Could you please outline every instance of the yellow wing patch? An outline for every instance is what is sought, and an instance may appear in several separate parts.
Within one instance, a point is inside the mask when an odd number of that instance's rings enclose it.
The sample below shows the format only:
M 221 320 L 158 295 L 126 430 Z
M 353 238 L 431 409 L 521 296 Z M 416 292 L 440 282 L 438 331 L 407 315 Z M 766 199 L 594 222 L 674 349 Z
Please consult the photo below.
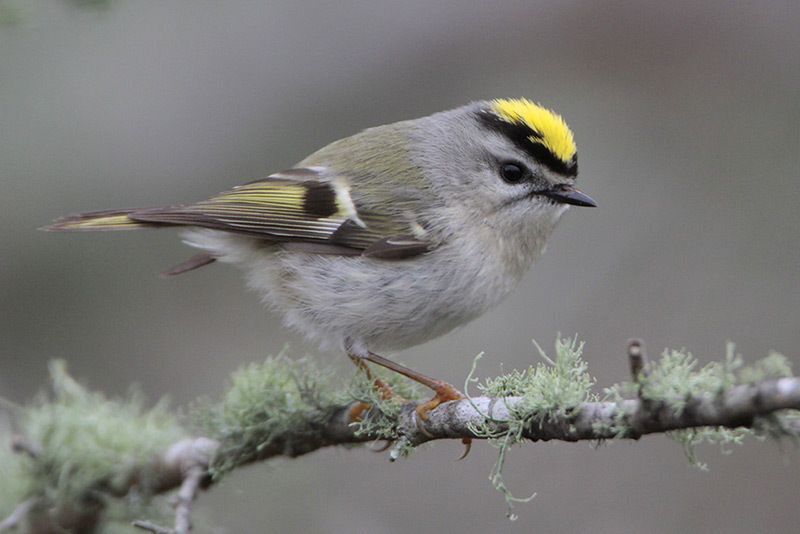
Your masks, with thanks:
M 262 180 L 238 186 L 207 201 L 200 202 L 199 205 L 217 205 L 228 204 L 263 205 L 279 211 L 284 210 L 291 212 L 305 212 L 312 216 L 316 210 L 321 210 L 326 217 L 350 218 L 363 227 L 349 193 L 349 185 L 342 179 L 335 177 L 331 182 L 297 182 L 277 179 L 271 180 Z
M 539 133 L 541 137 L 530 136 L 530 141 L 544 145 L 551 153 L 564 163 L 570 162 L 576 154 L 577 149 L 572 132 L 561 116 L 552 111 L 526 99 L 496 99 L 491 102 L 493 112 L 502 120 L 512 124 L 523 124 Z
M 215 205 L 229 203 L 239 203 L 259 205 L 268 205 L 277 209 L 284 208 L 294 211 L 302 211 L 306 193 L 306 188 L 300 183 L 277 181 L 271 182 L 258 181 L 239 186 L 228 192 L 223 193 L 209 200 L 198 203 L 202 205 Z
M 42 230 L 49 231 L 77 231 L 130 230 L 144 228 L 146 225 L 133 220 L 128 215 L 129 212 L 134 210 L 116 210 L 114 211 L 105 211 L 93 212 L 68 216 L 60 218 L 51 225 L 43 227 Z

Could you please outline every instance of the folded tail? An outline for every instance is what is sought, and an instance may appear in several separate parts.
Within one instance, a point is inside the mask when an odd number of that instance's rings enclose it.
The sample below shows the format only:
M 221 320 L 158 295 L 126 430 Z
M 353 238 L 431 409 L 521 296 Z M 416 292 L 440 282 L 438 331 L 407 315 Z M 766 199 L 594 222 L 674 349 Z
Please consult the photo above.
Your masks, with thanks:
M 52 224 L 41 228 L 40 230 L 56 232 L 130 230 L 163 226 L 169 226 L 169 223 L 139 221 L 132 219 L 129 215 L 143 210 L 137 209 L 117 209 L 91 212 L 66 216 L 58 219 Z M 162 276 L 173 276 L 194 270 L 213 263 L 216 259 L 211 253 L 201 253 L 163 273 Z
M 55 232 L 66 231 L 98 231 L 129 230 L 162 226 L 164 224 L 136 221 L 127 216 L 139 209 L 119 209 L 117 210 L 108 210 L 69 215 L 58 219 L 50 225 L 41 228 L 42 230 Z

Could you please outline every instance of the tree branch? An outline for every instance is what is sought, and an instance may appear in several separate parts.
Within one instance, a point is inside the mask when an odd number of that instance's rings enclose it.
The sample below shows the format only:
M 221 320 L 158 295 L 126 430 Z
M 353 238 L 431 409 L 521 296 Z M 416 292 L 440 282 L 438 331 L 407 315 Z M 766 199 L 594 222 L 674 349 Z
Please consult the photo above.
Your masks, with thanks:
M 610 439 L 620 437 L 636 439 L 647 434 L 702 427 L 724 427 L 729 428 L 752 427 L 755 418 L 786 409 L 800 409 L 800 378 L 786 378 L 767 381 L 754 386 L 736 386 L 719 398 L 705 396 L 688 398 L 683 412 L 679 413 L 665 403 L 644 403 L 637 398 L 620 402 L 588 402 L 578 407 L 573 418 L 562 421 L 541 421 L 524 429 L 523 437 L 535 441 L 561 440 L 569 441 Z M 434 439 L 477 437 L 470 429 L 480 424 L 487 416 L 497 422 L 500 431 L 504 423 L 513 418 L 512 411 L 524 400 L 518 397 L 502 399 L 482 397 L 472 399 L 472 403 L 465 400 L 445 404 L 431 413 L 428 421 L 416 423 L 416 431 L 409 424 L 411 443 L 420 443 Z M 620 418 L 628 431 L 619 437 Z
M 775 378 L 749 384 L 719 387 L 710 392 L 708 388 L 685 394 L 680 400 L 654 398 L 643 391 L 647 380 L 654 380 L 641 343 L 633 340 L 628 346 L 628 357 L 636 388 L 636 398 L 613 401 L 584 402 L 559 408 L 557 417 L 552 411 L 542 413 L 532 409 L 525 395 L 504 397 L 481 396 L 445 403 L 432 410 L 423 421 L 416 412 L 422 401 L 406 401 L 388 415 L 377 404 L 364 413 L 362 401 L 345 402 L 325 411 L 328 415 L 312 424 L 313 431 L 276 433 L 268 438 L 249 445 L 253 450 L 239 456 L 233 467 L 266 460 L 278 456 L 298 457 L 324 447 L 362 443 L 387 438 L 386 429 L 369 426 L 370 418 L 377 414 L 388 419 L 396 455 L 398 444 L 412 446 L 440 439 L 482 439 L 517 430 L 520 438 L 536 441 L 558 440 L 571 442 L 583 440 L 638 439 L 643 435 L 704 427 L 741 428 L 758 428 L 763 418 L 769 418 L 784 410 L 800 410 L 800 377 Z M 177 441 L 147 465 L 125 466 L 122 476 L 98 482 L 90 491 L 123 498 L 147 480 L 149 493 L 160 494 L 179 489 L 175 505 L 174 528 L 168 528 L 143 520 L 134 522 L 135 527 L 159 534 L 187 534 L 191 529 L 191 506 L 199 491 L 213 485 L 215 468 L 227 451 L 221 438 L 197 437 Z M 33 497 L 20 504 L 9 517 L 0 523 L 0 532 L 17 528 L 29 517 L 36 516 L 37 533 L 60 532 L 76 525 L 97 524 L 103 508 L 83 510 L 68 507 L 52 508 L 43 497 Z M 13 449 L 35 462 L 47 449 L 16 436 Z M 800 435 L 800 420 L 785 418 L 780 427 L 785 434 Z M 365 417 L 363 424 L 354 424 L 353 417 Z M 694 366 L 684 361 L 686 370 Z M 42 512 L 47 514 L 47 521 L 42 521 Z
M 545 420 L 530 424 L 523 432 L 523 437 L 533 441 L 560 440 L 570 442 L 585 440 L 593 441 L 618 438 L 638 439 L 643 435 L 702 427 L 750 428 L 756 419 L 783 410 L 800 408 L 800 378 L 783 378 L 752 385 L 736 386 L 719 397 L 704 395 L 687 399 L 685 408 L 679 413 L 665 403 L 644 403 L 638 399 L 630 399 L 620 402 L 588 402 L 578 406 L 569 420 L 555 421 Z M 518 397 L 500 398 L 477 397 L 470 399 L 447 402 L 432 410 L 424 422 L 415 412 L 420 402 L 407 402 L 401 409 L 397 424 L 399 436 L 414 445 L 441 439 L 485 438 L 473 430 L 490 418 L 501 432 L 507 422 L 518 417 L 512 413 L 525 399 Z M 363 443 L 380 437 L 360 434 L 350 420 L 350 412 L 358 403 L 352 403 L 338 409 L 318 438 L 288 451 L 280 441 L 263 449 L 253 461 L 262 461 L 278 456 L 296 457 L 329 446 Z M 157 489 L 162 492 L 178 488 L 184 479 L 174 476 L 185 466 L 207 470 L 220 443 L 204 437 L 181 442 L 173 446 L 164 457 L 165 473 L 169 474 Z M 800 424 L 793 424 L 789 430 L 800 433 Z M 628 430 L 623 435 L 619 433 L 621 423 Z

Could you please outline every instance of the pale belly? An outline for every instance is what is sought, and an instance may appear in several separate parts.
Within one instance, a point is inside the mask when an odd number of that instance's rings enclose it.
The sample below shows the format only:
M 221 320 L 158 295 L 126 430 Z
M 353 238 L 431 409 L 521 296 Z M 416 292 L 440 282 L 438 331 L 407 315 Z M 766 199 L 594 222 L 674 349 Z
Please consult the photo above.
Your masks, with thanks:
M 372 350 L 397 350 L 419 344 L 442 335 L 482 314 L 506 296 L 517 282 L 489 264 L 492 259 L 465 262 L 444 248 L 412 260 L 390 261 L 365 258 L 276 252 L 248 269 L 248 279 L 251 286 L 261 291 L 270 307 L 283 315 L 286 324 L 325 348 L 343 348 L 346 342 L 359 341 Z
M 187 243 L 214 252 L 220 261 L 237 264 L 245 270 L 249 286 L 260 294 L 267 306 L 283 317 L 284 323 L 324 349 L 343 349 L 349 343 L 357 343 L 373 351 L 400 350 L 438 337 L 479 316 L 502 300 L 516 285 L 525 269 L 509 271 L 507 262 L 483 247 L 480 252 L 464 243 L 443 246 L 429 253 L 409 259 L 396 261 L 284 251 L 280 245 L 264 245 L 250 239 L 215 231 L 201 230 L 187 233 Z

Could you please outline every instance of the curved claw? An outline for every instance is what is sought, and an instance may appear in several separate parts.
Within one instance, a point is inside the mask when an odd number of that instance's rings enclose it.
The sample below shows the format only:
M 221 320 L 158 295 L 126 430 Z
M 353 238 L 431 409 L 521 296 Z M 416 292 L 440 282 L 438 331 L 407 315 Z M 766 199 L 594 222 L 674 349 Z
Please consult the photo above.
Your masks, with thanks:
M 426 421 L 429 413 L 440 405 L 446 402 L 460 400 L 466 397 L 453 386 L 445 382 L 441 381 L 435 380 L 435 385 L 431 386 L 435 392 L 435 396 L 428 401 L 420 405 L 416 408 L 417 414 L 421 420 Z
M 472 444 L 472 438 L 462 438 L 462 445 L 463 443 L 465 445 L 465 449 L 463 453 L 457 460 L 458 461 L 462 460 L 467 457 L 471 450 Z

